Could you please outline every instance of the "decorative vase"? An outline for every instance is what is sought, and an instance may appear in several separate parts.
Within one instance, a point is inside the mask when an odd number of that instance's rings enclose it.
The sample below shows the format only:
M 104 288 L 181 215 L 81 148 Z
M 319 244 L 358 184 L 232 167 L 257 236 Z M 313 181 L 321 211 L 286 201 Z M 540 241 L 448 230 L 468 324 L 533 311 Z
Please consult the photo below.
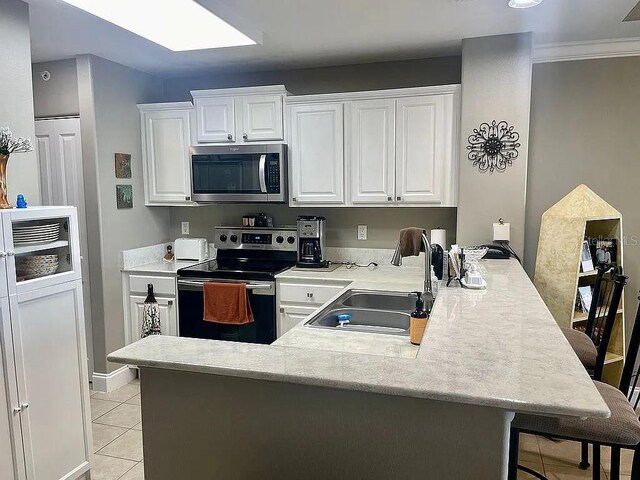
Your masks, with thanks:
M 7 180 L 6 182 L 7 164 L 9 159 L 9 155 L 0 154 L 0 209 L 7 209 L 12 208 L 11 204 L 7 201 Z

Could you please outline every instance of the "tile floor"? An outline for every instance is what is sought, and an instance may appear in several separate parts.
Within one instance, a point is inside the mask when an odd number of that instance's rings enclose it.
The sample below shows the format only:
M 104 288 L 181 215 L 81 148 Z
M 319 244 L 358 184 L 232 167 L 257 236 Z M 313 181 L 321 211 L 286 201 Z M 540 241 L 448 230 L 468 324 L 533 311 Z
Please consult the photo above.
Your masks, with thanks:
M 91 392 L 91 403 L 94 451 L 94 466 L 92 470 L 92 480 L 144 480 L 139 383 L 137 379 L 132 382 L 109 394 L 98 392 Z M 592 478 L 591 468 L 584 471 L 578 468 L 580 443 L 564 441 L 556 441 L 530 435 L 522 435 L 520 441 L 520 450 L 519 459 L 521 464 L 545 474 L 549 480 L 587 480 Z M 630 472 L 632 452 L 628 450 L 623 450 L 621 469 L 621 480 L 630 480 Z M 602 479 L 606 479 L 609 467 L 609 448 L 602 448 L 603 472 Z M 523 472 L 519 472 L 519 479 L 526 480 L 535 478 Z

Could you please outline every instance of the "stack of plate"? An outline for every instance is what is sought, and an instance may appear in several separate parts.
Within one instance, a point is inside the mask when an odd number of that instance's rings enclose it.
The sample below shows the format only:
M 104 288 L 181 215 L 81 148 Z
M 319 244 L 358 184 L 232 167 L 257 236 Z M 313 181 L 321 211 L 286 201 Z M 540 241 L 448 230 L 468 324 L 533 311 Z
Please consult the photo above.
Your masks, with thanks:
M 14 245 L 23 245 L 44 243 L 48 243 L 58 241 L 60 236 L 60 223 L 52 223 L 54 224 L 36 225 L 16 225 L 13 229 L 13 235 Z
M 58 254 L 52 254 L 50 255 L 37 255 L 23 256 L 16 257 L 16 268 L 17 276 L 23 278 L 38 278 L 56 273 L 59 265 Z

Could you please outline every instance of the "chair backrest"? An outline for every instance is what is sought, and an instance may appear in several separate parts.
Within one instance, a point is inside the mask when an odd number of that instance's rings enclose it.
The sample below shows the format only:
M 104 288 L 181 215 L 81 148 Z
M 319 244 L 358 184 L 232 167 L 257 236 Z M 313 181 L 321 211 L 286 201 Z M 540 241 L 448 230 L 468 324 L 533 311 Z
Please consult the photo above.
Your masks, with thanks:
M 636 368 L 638 353 L 640 349 L 640 303 L 636 314 L 625 361 L 621 377 L 619 389 L 625 394 L 635 410 L 637 409 L 640 399 L 640 395 L 636 394 L 636 389 L 640 375 L 640 367 Z
M 585 333 L 590 337 L 596 347 L 598 353 L 594 373 L 594 379 L 601 380 L 607 351 L 612 334 L 623 291 L 627 278 L 622 273 L 622 269 L 611 264 L 599 264 L 597 270 L 597 274 L 592 295 L 592 299 L 589 311 Z

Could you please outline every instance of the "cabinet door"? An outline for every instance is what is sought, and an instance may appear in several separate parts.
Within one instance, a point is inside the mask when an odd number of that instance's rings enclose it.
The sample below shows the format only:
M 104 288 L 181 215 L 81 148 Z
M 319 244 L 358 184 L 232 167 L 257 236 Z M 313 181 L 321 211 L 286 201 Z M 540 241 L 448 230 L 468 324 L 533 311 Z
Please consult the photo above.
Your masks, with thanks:
M 175 299 L 157 298 L 160 315 L 161 332 L 163 335 L 178 336 L 177 319 L 177 314 L 175 306 Z M 144 303 L 146 296 L 131 295 L 130 298 L 131 340 L 134 342 L 140 339 L 143 320 Z
M 228 143 L 236 141 L 234 137 L 235 126 L 234 97 L 212 97 L 210 98 L 196 98 L 194 101 L 196 110 L 197 140 L 202 143 Z
M 291 171 L 292 205 L 311 204 L 344 204 L 344 171 L 343 103 L 308 105 L 295 105 L 291 107 Z
M 241 98 L 242 108 L 242 132 L 239 132 L 245 142 L 272 140 L 281 140 L 284 138 L 283 133 L 283 95 L 255 95 Z
M 436 204 L 441 203 L 441 184 L 443 180 L 443 167 L 444 157 L 446 153 L 443 108 L 443 98 L 435 96 L 428 96 L 398 99 L 397 104 L 396 150 L 396 201 L 400 203 L 413 203 Z
M 15 374 L 14 356 L 9 311 L 9 302 L 8 297 L 0 298 L 0 478 L 10 480 L 24 479 L 26 474 L 25 469 L 20 424 L 19 404 Z
M 395 153 L 395 100 L 365 100 L 351 103 L 348 136 L 350 140 L 349 162 L 351 166 L 351 199 L 354 204 L 362 204 L 371 203 L 380 204 L 394 201 Z
M 280 308 L 280 313 L 277 328 L 277 337 L 279 337 L 294 327 L 317 309 L 312 307 L 284 306 Z
M 191 110 L 172 110 L 149 111 L 143 112 L 144 159 L 145 173 L 145 197 L 147 205 L 178 205 L 191 204 L 190 157 L 189 153 L 190 139 L 190 120 Z
M 65 478 L 75 478 L 88 470 L 91 451 L 91 433 L 83 311 L 81 280 L 10 296 L 10 307 L 19 401 L 23 409 L 20 413 L 27 474 L 28 479 L 55 480 Z

